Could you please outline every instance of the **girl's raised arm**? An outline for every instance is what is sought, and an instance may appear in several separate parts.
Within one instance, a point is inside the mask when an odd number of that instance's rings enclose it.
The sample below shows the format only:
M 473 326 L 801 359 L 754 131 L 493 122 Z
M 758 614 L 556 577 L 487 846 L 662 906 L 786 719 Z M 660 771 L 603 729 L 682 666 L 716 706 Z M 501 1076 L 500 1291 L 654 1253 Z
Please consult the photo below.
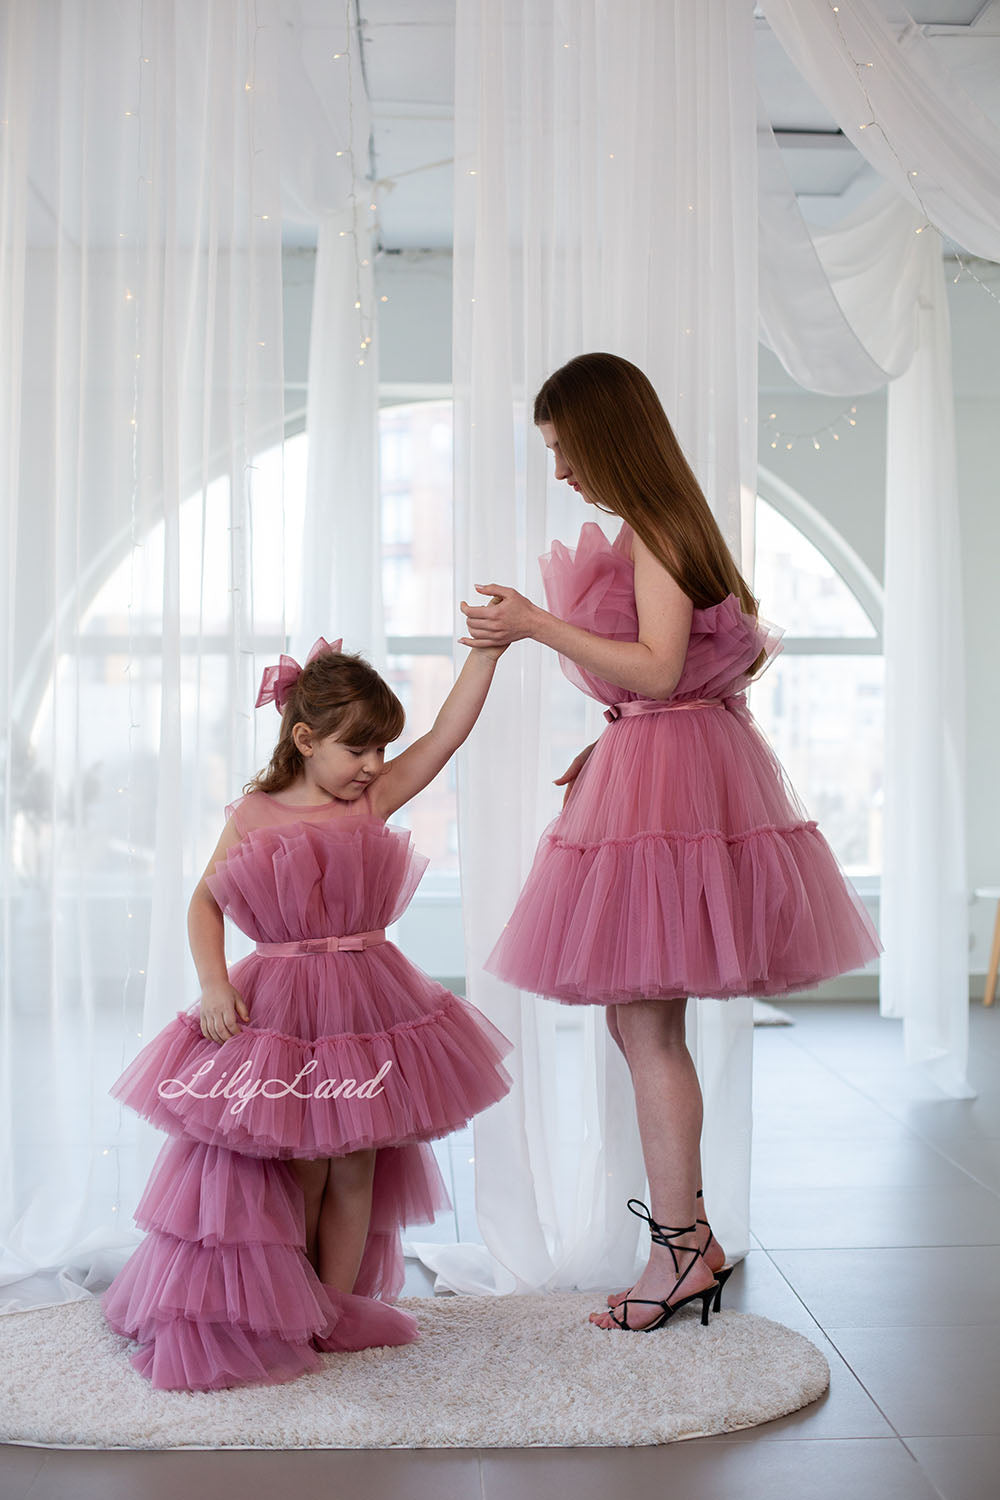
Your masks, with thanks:
M 487 696 L 497 661 L 504 647 L 491 647 L 470 652 L 457 679 L 437 715 L 432 728 L 388 764 L 372 785 L 370 795 L 373 809 L 382 819 L 389 816 L 430 783 L 468 736 L 478 717 Z

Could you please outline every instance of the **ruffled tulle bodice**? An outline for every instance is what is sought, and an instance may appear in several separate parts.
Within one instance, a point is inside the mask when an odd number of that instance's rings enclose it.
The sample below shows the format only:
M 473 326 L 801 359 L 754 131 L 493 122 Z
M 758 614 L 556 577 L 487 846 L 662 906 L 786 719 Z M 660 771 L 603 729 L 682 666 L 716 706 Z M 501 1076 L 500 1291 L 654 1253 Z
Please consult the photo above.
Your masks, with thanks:
M 374 817 L 350 818 L 334 815 L 323 821 L 302 821 L 252 828 L 217 867 L 206 883 L 225 914 L 250 938 L 269 943 L 347 935 L 385 928 L 403 914 L 426 868 L 427 859 L 413 849 L 409 831 L 389 826 Z
M 637 641 L 638 621 L 631 550 L 633 532 L 625 523 L 612 543 L 595 522 L 586 522 L 575 550 L 556 541 L 540 562 L 549 610 L 569 623 L 615 641 Z M 721 603 L 693 610 L 691 630 L 683 671 L 670 700 L 730 697 L 743 691 L 750 680 L 751 668 L 762 652 L 767 660 L 778 652 L 781 632 L 743 612 L 736 597 L 730 593 Z M 559 658 L 566 677 L 589 695 L 607 704 L 639 700 L 640 695 L 593 676 L 565 657 Z

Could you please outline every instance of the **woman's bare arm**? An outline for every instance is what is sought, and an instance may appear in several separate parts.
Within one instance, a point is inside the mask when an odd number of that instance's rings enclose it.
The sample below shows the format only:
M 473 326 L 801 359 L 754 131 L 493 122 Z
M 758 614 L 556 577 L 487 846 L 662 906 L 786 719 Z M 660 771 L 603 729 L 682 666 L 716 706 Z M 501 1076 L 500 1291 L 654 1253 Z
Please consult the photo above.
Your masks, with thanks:
M 540 608 L 513 589 L 493 584 L 476 587 L 479 592 L 499 596 L 501 603 L 471 608 L 463 605 L 471 634 L 463 643 L 482 648 L 502 646 L 518 639 L 531 638 L 559 652 L 593 675 L 649 698 L 667 699 L 674 690 L 682 672 L 690 633 L 693 603 L 640 538 L 632 538 L 638 629 L 637 642 L 612 641 L 573 625 Z

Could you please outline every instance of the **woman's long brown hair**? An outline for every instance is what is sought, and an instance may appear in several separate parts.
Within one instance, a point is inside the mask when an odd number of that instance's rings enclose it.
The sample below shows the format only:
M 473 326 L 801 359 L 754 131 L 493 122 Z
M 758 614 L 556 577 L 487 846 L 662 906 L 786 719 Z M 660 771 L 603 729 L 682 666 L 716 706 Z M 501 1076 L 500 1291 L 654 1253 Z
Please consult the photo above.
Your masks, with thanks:
M 757 617 L 757 602 L 740 573 L 651 383 L 640 369 L 623 358 L 607 353 L 588 353 L 573 359 L 549 376 L 535 398 L 534 421 L 552 423 L 563 454 L 586 494 L 602 509 L 624 519 L 698 608 L 708 608 L 733 593 L 745 613 Z

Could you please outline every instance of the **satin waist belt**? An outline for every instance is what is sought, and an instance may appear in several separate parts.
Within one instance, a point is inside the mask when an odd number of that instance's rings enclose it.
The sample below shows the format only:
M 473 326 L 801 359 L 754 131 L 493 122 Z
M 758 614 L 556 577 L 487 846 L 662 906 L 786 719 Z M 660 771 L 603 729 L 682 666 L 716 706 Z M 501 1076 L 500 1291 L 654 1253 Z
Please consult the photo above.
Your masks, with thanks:
M 386 942 L 385 929 L 351 935 L 311 938 L 283 943 L 256 942 L 256 953 L 272 957 L 295 957 L 318 953 L 342 951 L 358 951 Z
M 609 723 L 614 723 L 620 718 L 650 713 L 670 711 L 682 711 L 713 708 L 726 708 L 734 704 L 745 704 L 745 695 L 739 694 L 723 698 L 678 701 L 664 700 L 633 700 L 610 706 L 603 713 Z

